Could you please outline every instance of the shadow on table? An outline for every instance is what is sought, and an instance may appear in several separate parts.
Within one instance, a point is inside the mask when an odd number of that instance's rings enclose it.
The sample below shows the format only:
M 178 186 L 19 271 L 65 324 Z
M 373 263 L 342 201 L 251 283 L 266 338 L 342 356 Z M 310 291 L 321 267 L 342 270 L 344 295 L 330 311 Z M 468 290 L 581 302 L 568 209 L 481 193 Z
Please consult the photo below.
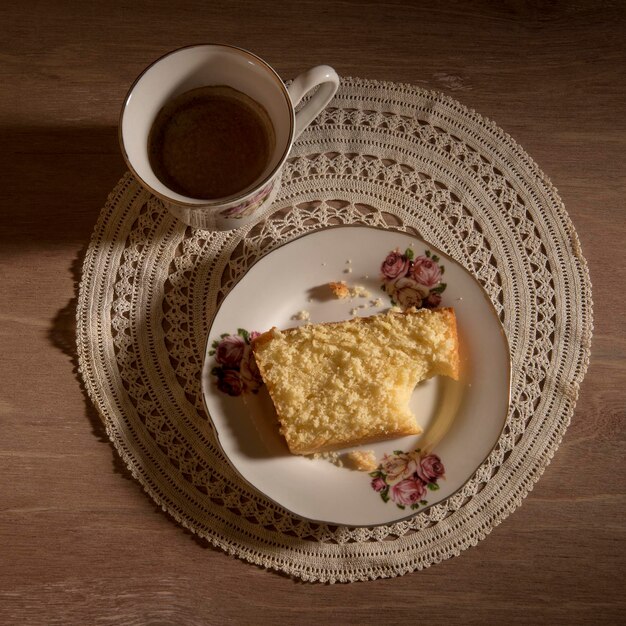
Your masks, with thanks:
M 5 249 L 45 248 L 57 250 L 74 243 L 78 246 L 87 240 L 107 195 L 127 168 L 120 153 L 115 126 L 62 127 L 58 126 L 0 126 L 0 167 L 3 173 L 3 214 L 0 218 L 0 245 Z
M 87 126 L 49 126 L 41 125 L 0 126 L 0 168 L 3 173 L 3 212 L 0 218 L 0 247 L 8 254 L 20 254 L 34 251 L 57 255 L 82 244 L 69 269 L 73 279 L 74 295 L 65 306 L 57 312 L 48 331 L 48 338 L 51 344 L 70 358 L 74 373 L 84 395 L 86 414 L 90 421 L 94 435 L 102 442 L 109 442 L 104 425 L 90 400 L 78 373 L 78 361 L 76 351 L 76 306 L 81 269 L 89 238 L 107 196 L 126 169 L 118 144 L 117 127 L 113 125 Z M 113 458 L 115 472 L 128 478 L 132 476 L 115 452 Z M 42 254 L 39 262 L 45 262 L 46 256 Z

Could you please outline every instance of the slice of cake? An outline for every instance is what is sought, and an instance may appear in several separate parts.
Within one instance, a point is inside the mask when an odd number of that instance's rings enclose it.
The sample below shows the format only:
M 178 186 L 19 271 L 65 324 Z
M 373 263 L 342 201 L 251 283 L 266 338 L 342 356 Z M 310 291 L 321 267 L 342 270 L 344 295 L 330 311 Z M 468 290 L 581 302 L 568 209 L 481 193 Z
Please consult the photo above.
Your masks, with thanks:
M 346 447 L 367 442 L 421 433 L 421 429 L 407 405 L 416 383 L 435 375 L 446 375 L 458 380 L 459 363 L 456 319 L 453 309 L 421 310 L 394 312 L 335 323 L 309 325 L 283 331 L 273 329 L 257 337 L 251 345 L 261 374 L 276 408 L 281 430 L 292 454 L 307 454 Z

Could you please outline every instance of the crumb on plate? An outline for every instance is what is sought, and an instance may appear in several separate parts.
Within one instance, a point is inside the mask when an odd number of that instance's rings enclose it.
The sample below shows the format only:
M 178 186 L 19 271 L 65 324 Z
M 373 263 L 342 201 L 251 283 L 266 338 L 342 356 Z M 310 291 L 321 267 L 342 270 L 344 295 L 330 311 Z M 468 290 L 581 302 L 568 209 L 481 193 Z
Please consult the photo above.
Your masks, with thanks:
M 370 297 L 371 295 L 370 291 L 367 290 L 364 286 L 360 285 L 355 285 L 351 290 L 351 295 L 355 296 L 356 297 Z
M 351 469 L 354 469 L 360 471 L 374 471 L 377 467 L 376 459 L 374 451 L 370 450 L 356 450 L 345 454 L 344 456 L 345 460 L 345 465 Z
M 308 456 L 308 458 L 315 460 L 325 460 L 330 462 L 338 467 L 343 467 L 344 465 L 343 461 L 340 457 L 339 453 L 334 451 L 329 451 L 325 452 L 318 452 Z
M 347 298 L 350 294 L 350 290 L 347 285 L 343 280 L 339 282 L 332 282 L 328 283 L 331 290 L 336 298 L 343 299 Z

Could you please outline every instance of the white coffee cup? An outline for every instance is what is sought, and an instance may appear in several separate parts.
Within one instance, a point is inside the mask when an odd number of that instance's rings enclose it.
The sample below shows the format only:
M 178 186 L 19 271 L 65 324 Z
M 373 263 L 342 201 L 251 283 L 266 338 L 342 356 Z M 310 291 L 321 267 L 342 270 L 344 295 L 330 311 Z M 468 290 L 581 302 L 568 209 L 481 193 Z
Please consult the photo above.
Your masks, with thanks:
M 281 171 L 295 139 L 327 105 L 337 91 L 340 78 L 330 66 L 317 66 L 301 74 L 287 87 L 273 68 L 256 55 L 237 47 L 217 44 L 189 46 L 170 52 L 154 62 L 136 79 L 125 98 L 120 117 L 119 130 L 120 145 L 127 165 L 142 185 L 161 200 L 174 215 L 192 227 L 217 230 L 228 230 L 259 220 L 268 210 L 279 188 Z M 210 200 L 187 197 L 168 188 L 153 172 L 148 155 L 148 140 L 150 131 L 157 115 L 163 106 L 178 95 L 193 89 L 213 85 L 225 85 L 242 92 L 263 106 L 271 119 L 275 135 L 274 150 L 264 171 L 252 184 L 231 196 Z M 296 113 L 294 108 L 306 93 L 319 85 L 318 89 L 304 106 Z

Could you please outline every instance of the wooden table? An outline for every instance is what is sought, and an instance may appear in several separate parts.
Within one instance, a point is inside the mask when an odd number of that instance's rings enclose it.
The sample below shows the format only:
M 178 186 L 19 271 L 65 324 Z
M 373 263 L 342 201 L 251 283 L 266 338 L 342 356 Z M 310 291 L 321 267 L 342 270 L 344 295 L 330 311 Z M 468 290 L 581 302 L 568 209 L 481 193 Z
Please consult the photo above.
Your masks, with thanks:
M 623 295 L 626 279 L 623 246 L 625 231 L 626 78 L 625 9 L 614 3 L 497 2 L 435 3 L 429 8 L 414 3 L 337 1 L 185 3 L 136 1 L 132 3 L 32 2 L 27 12 L 14 1 L 0 5 L 1 40 L 0 157 L 3 195 L 0 235 L 2 366 L 0 464 L 0 623 L 65 624 L 156 623 L 196 624 L 368 623 L 614 623 L 624 619 L 625 487 L 624 441 L 626 352 Z M 404 82 L 444 91 L 497 122 L 534 157 L 559 189 L 581 239 L 593 278 L 596 319 L 592 359 L 571 426 L 553 462 L 522 506 L 477 547 L 436 567 L 395 579 L 336 586 L 303 584 L 249 565 L 195 540 L 158 509 L 125 470 L 107 438 L 97 414 L 83 394 L 77 378 L 74 340 L 76 289 L 80 258 L 105 198 L 125 169 L 117 144 L 116 118 L 128 85 L 147 63 L 172 48 L 203 41 L 229 42 L 258 52 L 286 78 L 317 63 L 329 63 L 341 74 Z

